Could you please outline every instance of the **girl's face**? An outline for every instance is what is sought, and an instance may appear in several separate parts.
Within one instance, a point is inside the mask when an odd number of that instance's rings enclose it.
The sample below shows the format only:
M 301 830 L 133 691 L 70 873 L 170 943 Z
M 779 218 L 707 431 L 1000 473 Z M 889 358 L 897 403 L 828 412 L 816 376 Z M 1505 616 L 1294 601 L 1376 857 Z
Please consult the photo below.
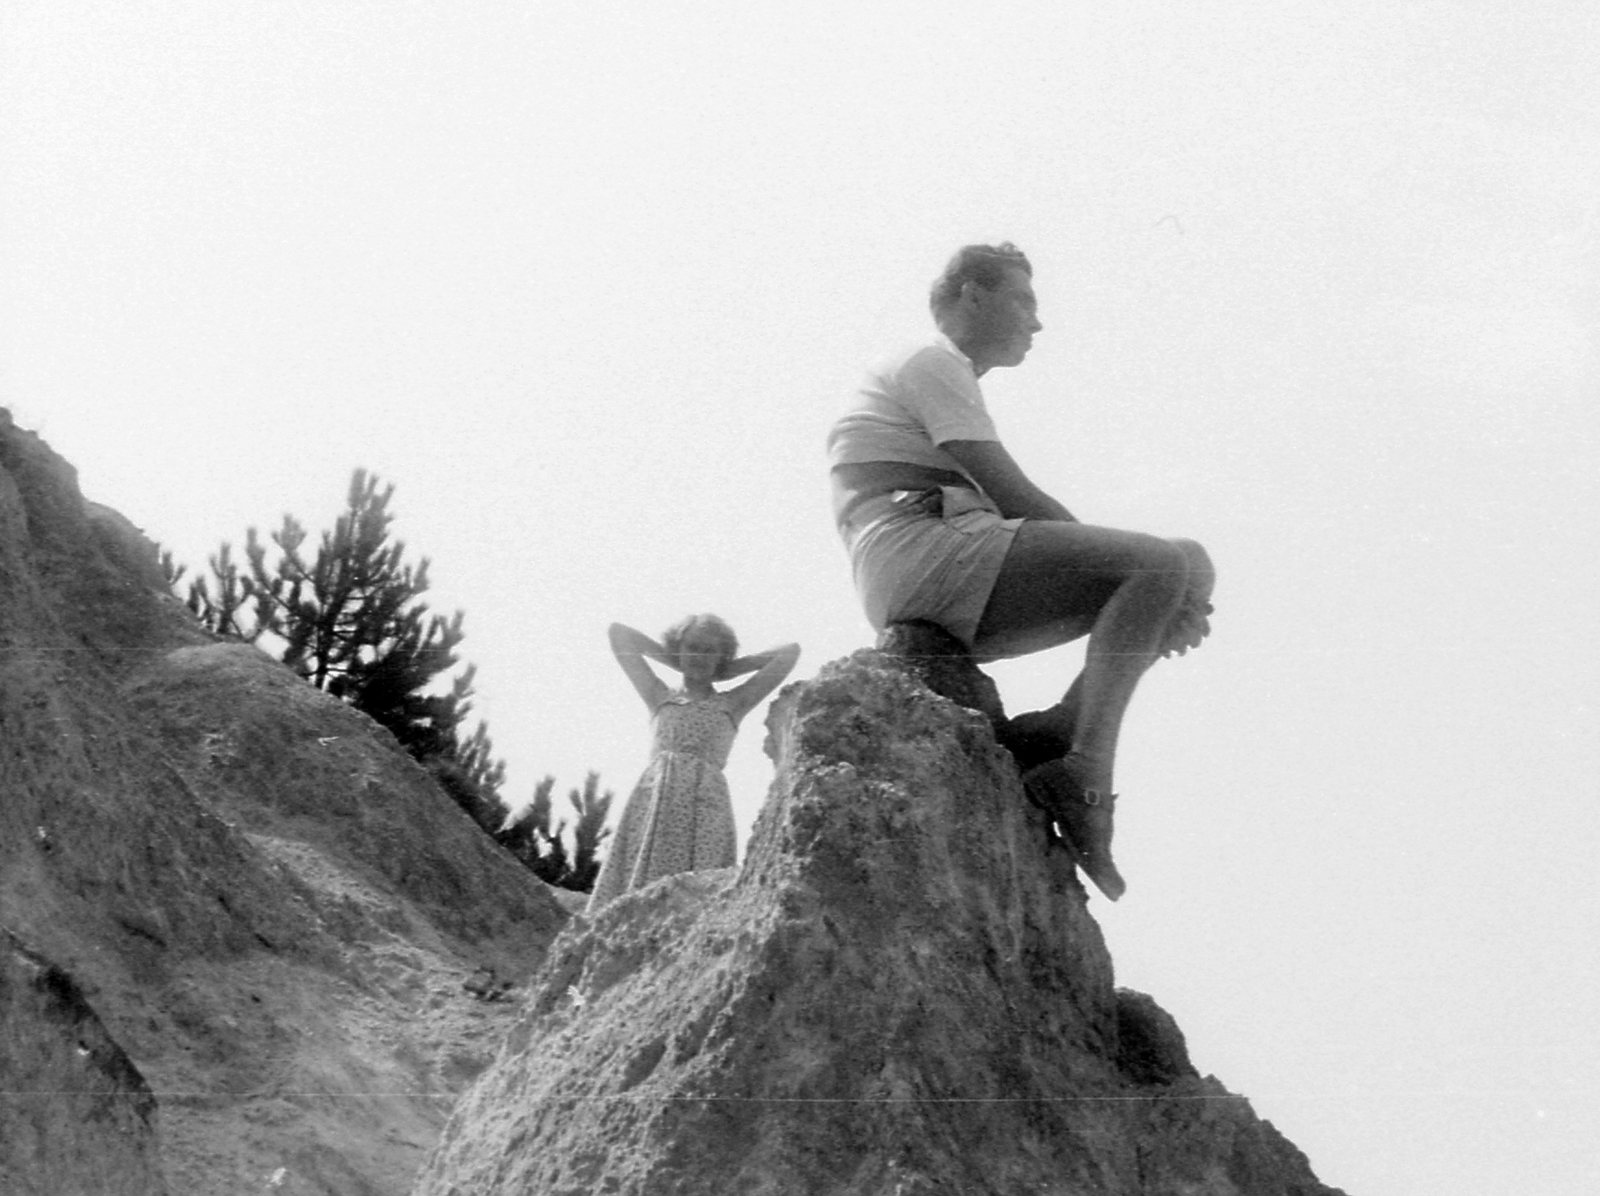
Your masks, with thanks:
M 680 640 L 678 656 L 680 669 L 686 680 L 709 682 L 716 677 L 724 661 L 724 647 L 720 636 L 710 629 L 702 627 L 693 627 Z

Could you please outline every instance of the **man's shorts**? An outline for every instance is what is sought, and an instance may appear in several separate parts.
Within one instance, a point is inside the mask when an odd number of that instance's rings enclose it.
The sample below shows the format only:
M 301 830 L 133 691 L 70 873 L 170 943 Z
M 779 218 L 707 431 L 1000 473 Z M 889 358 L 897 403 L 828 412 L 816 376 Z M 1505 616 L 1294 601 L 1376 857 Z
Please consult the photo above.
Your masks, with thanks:
M 855 584 L 869 622 L 880 632 L 889 623 L 916 619 L 936 623 L 971 648 L 981 618 L 1021 519 L 1005 519 L 987 496 L 968 488 L 947 486 L 915 491 L 898 491 L 864 501 L 842 531 L 851 560 Z

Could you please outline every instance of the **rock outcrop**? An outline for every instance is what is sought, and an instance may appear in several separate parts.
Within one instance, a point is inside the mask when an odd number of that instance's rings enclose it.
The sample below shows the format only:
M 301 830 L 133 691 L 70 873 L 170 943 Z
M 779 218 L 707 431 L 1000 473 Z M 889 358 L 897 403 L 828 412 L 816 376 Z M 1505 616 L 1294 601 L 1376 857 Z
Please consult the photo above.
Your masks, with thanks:
M 0 1189 L 10 1193 L 138 1193 L 396 1196 L 406 1190 L 457 1094 L 490 1059 L 515 1014 L 511 1001 L 479 1001 L 462 988 L 480 968 L 523 983 L 569 916 L 547 888 L 486 838 L 383 729 L 248 645 L 215 642 L 166 589 L 152 545 L 115 512 L 84 501 L 71 468 L 0 409 L 0 928 L 0 1091 L 55 1095 L 0 1104 Z M 61 1130 L 89 1112 L 76 1139 Z
M 573 922 L 553 946 L 501 1055 L 461 1101 L 419 1179 L 413 1196 L 734 1196 L 1330 1196 L 1301 1153 L 1214 1078 L 1196 1073 L 1175 1023 L 1147 996 L 1114 988 L 1111 960 L 1066 853 L 1045 848 L 1045 817 L 1024 802 L 1012 757 L 996 745 L 989 717 L 940 698 L 882 654 L 864 651 L 785 691 L 770 712 L 768 749 L 778 773 L 741 871 L 670 877 Z

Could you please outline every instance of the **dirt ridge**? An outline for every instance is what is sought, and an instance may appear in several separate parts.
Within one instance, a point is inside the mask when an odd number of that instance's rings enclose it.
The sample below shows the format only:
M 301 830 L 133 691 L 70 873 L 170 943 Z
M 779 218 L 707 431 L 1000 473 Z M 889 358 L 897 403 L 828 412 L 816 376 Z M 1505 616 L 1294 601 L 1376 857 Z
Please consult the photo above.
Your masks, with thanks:
M 490 1060 L 511 1016 L 509 1004 L 477 1001 L 462 987 L 480 967 L 522 983 L 569 916 L 549 890 L 486 838 L 378 724 L 308 685 L 254 646 L 215 641 L 165 587 L 153 544 L 114 510 L 84 501 L 72 467 L 0 409 L 0 922 L 27 948 L 13 947 L 0 1087 L 43 1062 L 26 1047 L 62 1037 L 18 964 L 61 979 L 147 1087 L 124 1086 L 123 1103 L 147 1110 L 146 1168 L 114 1166 L 68 1134 L 7 1176 L 7 1193 L 53 1178 L 38 1191 L 203 1196 L 259 1191 L 295 1196 L 400 1196 L 461 1089 Z M 20 1140 L 26 1120 L 55 1114 L 0 1104 L 0 1141 Z M 122 1189 L 91 1178 L 114 1170 Z M 87 1095 L 57 1097 L 62 1110 Z

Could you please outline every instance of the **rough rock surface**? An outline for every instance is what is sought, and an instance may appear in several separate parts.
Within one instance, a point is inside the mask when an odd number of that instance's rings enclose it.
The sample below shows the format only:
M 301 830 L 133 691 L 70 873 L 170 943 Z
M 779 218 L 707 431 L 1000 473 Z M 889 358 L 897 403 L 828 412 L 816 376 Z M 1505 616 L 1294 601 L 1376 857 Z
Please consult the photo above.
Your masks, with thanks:
M 8 1196 L 167 1196 L 156 1161 L 155 1100 L 142 1076 L 105 1029 L 70 977 L 6 932 L 0 931 L 0 1027 L 0 1075 L 6 1079 L 0 1098 L 0 1192 Z
M 80 1164 L 119 1176 L 134 1193 L 396 1196 L 406 1190 L 457 1094 L 491 1058 L 513 1017 L 512 1004 L 475 1001 L 461 986 L 481 967 L 524 982 L 568 916 L 549 890 L 490 842 L 376 723 L 304 683 L 254 647 L 214 642 L 165 589 L 152 545 L 118 514 L 83 500 L 71 467 L 0 409 L 0 925 L 14 934 L 0 1006 L 0 1091 L 41 1091 L 28 1076 L 74 1065 L 53 1048 L 77 1025 L 99 1070 L 49 1108 L 0 1102 L 3 1192 L 72 1192 L 48 1180 L 50 1161 L 15 1144 L 92 1106 L 121 1128 L 96 1147 L 86 1133 Z M 158 1157 L 159 1177 L 138 1186 Z
M 779 770 L 742 871 L 667 878 L 574 922 L 557 941 L 528 994 L 523 1019 L 492 1066 L 462 1099 L 420 1176 L 413 1196 L 723 1196 L 1101 1196 L 1330 1196 L 1301 1153 L 1214 1078 L 1196 1074 L 1175 1023 L 1147 996 L 1114 988 L 1111 961 L 1066 854 L 1043 850 L 1044 818 L 1024 802 L 1012 758 L 996 745 L 988 718 L 937 696 L 886 656 L 865 651 L 784 692 L 770 714 L 768 748 Z

